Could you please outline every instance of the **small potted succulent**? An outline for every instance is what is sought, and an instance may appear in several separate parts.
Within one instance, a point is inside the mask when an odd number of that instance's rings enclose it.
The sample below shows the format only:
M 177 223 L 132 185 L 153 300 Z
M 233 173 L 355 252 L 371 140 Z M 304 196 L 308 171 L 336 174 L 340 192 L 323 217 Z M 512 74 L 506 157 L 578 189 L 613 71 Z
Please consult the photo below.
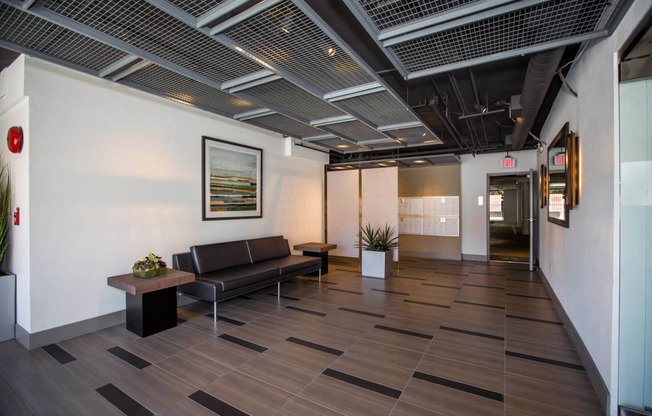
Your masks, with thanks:
M 146 257 L 136 261 L 133 266 L 133 272 L 134 276 L 141 278 L 149 278 L 164 275 L 167 273 L 167 266 L 160 256 L 153 253 L 149 253 Z

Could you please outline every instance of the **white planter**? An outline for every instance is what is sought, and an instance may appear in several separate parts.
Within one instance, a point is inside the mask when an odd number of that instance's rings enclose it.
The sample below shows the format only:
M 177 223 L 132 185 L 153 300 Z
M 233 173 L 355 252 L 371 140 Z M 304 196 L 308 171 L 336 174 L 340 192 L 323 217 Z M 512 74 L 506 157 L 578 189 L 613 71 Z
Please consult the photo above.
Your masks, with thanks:
M 0 275 L 0 342 L 10 340 L 15 338 L 15 306 L 16 288 L 15 275 L 11 274 Z
M 386 278 L 393 274 L 393 255 L 392 250 L 383 252 L 362 250 L 362 275 L 366 277 Z

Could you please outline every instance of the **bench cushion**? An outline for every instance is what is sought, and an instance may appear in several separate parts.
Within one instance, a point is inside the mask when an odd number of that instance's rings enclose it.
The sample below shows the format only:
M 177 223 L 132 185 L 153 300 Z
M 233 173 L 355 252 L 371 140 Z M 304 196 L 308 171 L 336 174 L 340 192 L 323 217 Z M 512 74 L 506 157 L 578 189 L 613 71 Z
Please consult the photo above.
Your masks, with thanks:
M 222 291 L 225 292 L 249 285 L 254 284 L 267 279 L 278 278 L 279 272 L 279 268 L 271 268 L 267 265 L 263 264 L 249 264 L 251 265 L 238 266 L 210 273 L 204 274 L 200 276 L 201 281 L 209 281 L 221 286 Z
M 265 261 L 259 264 L 277 268 L 280 271 L 280 275 L 284 275 L 308 268 L 312 267 L 321 268 L 321 258 L 294 255 L 290 255 L 284 257 Z
M 200 245 L 190 247 L 191 254 L 195 272 L 200 275 L 206 274 L 236 266 L 246 265 L 251 263 L 251 259 L 249 255 L 249 251 L 245 240 L 238 241 Z
M 276 236 L 272 237 L 269 237 L 247 240 L 247 242 L 251 255 L 252 262 L 255 263 L 266 260 L 278 258 L 290 255 L 289 247 L 283 236 Z

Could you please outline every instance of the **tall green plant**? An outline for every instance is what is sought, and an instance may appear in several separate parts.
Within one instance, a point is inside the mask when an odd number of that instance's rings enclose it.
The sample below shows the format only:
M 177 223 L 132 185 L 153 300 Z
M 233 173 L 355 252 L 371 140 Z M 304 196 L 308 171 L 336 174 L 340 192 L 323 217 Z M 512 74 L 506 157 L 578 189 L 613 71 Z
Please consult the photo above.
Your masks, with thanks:
M 8 232 L 10 227 L 10 196 L 11 192 L 10 173 L 8 165 L 2 162 L 1 155 L 0 158 L 0 264 L 2 264 L 3 259 L 9 244 Z
M 372 251 L 386 251 L 398 247 L 398 236 L 395 236 L 395 229 L 386 224 L 384 228 L 374 228 L 369 224 L 365 225 L 367 226 L 361 227 L 359 237 L 361 243 L 356 245 L 356 247 L 362 247 L 363 250 Z

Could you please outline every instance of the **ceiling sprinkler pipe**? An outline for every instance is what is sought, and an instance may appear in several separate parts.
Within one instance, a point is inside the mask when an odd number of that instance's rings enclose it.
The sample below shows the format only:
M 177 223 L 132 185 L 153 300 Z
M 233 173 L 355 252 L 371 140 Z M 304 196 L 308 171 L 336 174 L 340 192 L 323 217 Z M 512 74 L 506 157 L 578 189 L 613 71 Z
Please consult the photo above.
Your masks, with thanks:
M 523 108 L 521 116 L 517 119 L 513 130 L 513 134 L 512 150 L 519 150 L 523 147 L 536 118 L 552 80 L 556 72 L 564 52 L 564 47 L 536 54 L 531 57 L 529 62 L 520 100 L 520 104 Z

